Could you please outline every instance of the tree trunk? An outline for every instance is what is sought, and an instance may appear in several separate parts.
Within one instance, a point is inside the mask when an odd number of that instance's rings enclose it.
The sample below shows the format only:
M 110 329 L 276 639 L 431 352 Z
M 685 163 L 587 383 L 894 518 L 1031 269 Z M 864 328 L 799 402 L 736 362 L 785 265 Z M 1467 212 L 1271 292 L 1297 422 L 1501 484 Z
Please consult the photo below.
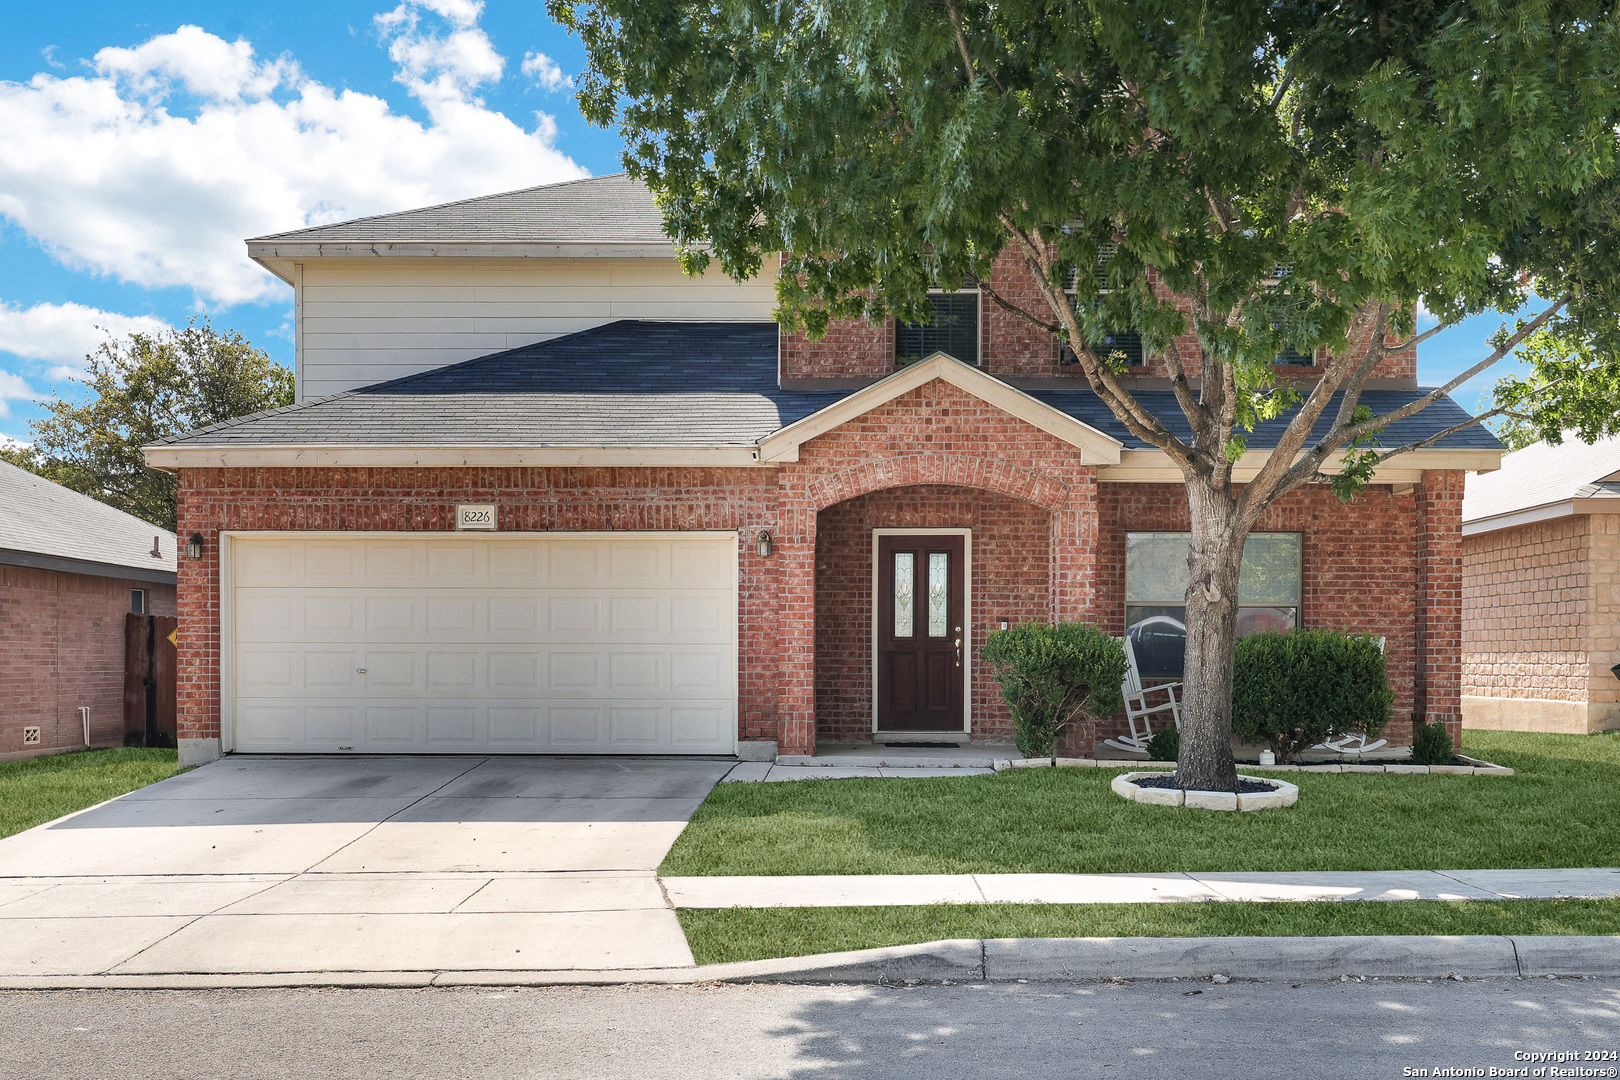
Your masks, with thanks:
M 1206 482 L 1194 479 L 1187 484 L 1191 517 L 1191 536 L 1189 554 L 1190 583 L 1186 596 L 1186 651 L 1179 759 L 1176 777 L 1183 788 L 1214 791 L 1236 791 L 1237 780 L 1231 745 L 1231 713 L 1239 574 L 1247 528 L 1239 520 L 1236 504 L 1228 490 L 1212 490 Z

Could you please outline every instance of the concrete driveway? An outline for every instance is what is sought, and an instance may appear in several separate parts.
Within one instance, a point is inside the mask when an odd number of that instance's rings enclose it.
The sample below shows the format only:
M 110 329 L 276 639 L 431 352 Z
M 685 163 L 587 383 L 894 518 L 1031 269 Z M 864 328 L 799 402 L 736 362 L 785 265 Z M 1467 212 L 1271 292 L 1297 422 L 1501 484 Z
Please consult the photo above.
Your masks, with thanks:
M 691 965 L 692 957 L 654 871 L 691 815 L 732 762 L 685 759 L 488 757 L 229 758 L 0 841 L 0 976 L 35 976 L 333 972 L 514 971 L 647 968 Z

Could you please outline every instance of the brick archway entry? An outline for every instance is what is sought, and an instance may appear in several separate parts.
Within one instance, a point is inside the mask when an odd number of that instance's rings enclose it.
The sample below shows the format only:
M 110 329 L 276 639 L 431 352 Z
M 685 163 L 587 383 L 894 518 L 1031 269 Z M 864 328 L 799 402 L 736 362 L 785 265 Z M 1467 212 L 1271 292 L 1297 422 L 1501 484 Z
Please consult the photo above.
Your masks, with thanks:
M 976 661 L 978 650 L 1001 616 L 1019 622 L 1050 618 L 1052 606 L 1051 512 L 1046 508 L 1001 492 L 946 484 L 917 484 L 868 492 L 827 507 L 817 514 L 815 580 L 815 731 L 817 743 L 871 742 L 873 729 L 872 615 L 873 603 L 872 530 L 972 529 L 970 574 L 972 595 L 968 632 L 972 674 L 967 704 L 973 738 L 989 742 L 1010 739 L 1010 720 L 996 684 Z

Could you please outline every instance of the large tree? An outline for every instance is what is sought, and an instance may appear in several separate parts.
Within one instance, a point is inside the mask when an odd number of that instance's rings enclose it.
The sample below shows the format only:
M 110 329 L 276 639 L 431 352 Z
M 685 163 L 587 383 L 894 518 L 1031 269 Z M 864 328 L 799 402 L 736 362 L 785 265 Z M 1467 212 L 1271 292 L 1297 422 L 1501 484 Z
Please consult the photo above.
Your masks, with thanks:
M 147 467 L 140 447 L 161 438 L 293 402 L 293 374 L 234 331 L 215 331 L 204 317 L 158 334 L 131 333 L 127 339 L 108 338 L 86 359 L 87 373 L 79 380 L 85 389 L 73 400 L 58 398 L 45 403 L 46 416 L 30 422 L 33 444 L 0 449 L 0 459 L 33 471 L 46 478 L 172 531 L 176 524 L 176 480 L 173 474 Z
M 1566 343 L 1563 365 L 1532 382 L 1509 381 L 1481 417 L 1512 416 L 1538 430 L 1614 424 L 1616 298 L 1620 296 L 1615 164 L 1620 28 L 1610 4 L 1529 0 L 1472 3 L 1158 0 L 549 0 L 553 16 L 580 35 L 590 55 L 580 103 L 592 122 L 622 127 L 629 170 L 653 188 L 690 271 L 714 261 L 735 278 L 753 276 L 780 251 L 779 319 L 815 336 L 834 318 L 928 318 L 927 291 L 976 279 L 993 301 L 1068 340 L 1091 387 L 1136 437 L 1162 450 L 1182 472 L 1191 512 L 1185 699 L 1179 777 L 1186 786 L 1231 791 L 1230 704 L 1238 577 L 1245 537 L 1268 506 L 1306 483 L 1329 483 L 1349 499 L 1382 461 L 1436 440 L 1396 445 L 1379 433 L 1433 403 L 1540 331 Z M 1372 416 L 1361 395 L 1381 358 L 1480 312 L 1522 313 L 1462 376 L 1394 411 Z M 1136 326 L 1166 367 L 1184 423 L 1169 424 L 1131 392 L 1119 360 L 1086 345 L 1121 325 Z M 1253 479 L 1236 484 L 1233 472 L 1256 422 L 1292 416 Z M 1024 304 L 997 292 L 990 268 L 1006 252 L 1035 276 L 1042 300 Z M 1285 348 L 1328 354 L 1314 382 L 1279 381 L 1273 362 Z M 1438 324 L 1417 333 L 1419 310 Z

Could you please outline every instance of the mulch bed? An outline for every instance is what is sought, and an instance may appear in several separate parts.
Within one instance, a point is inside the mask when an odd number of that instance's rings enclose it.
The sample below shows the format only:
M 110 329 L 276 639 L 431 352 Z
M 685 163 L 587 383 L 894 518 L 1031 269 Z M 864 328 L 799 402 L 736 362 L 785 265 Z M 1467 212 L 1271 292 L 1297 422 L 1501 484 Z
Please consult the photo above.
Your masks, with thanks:
M 1162 776 L 1142 777 L 1132 781 L 1137 787 L 1148 788 L 1159 788 L 1177 790 L 1196 790 L 1183 787 L 1171 773 Z M 1258 794 L 1272 792 L 1278 790 L 1277 785 L 1267 781 L 1254 780 L 1244 777 L 1239 777 L 1237 791 L 1241 794 Z

